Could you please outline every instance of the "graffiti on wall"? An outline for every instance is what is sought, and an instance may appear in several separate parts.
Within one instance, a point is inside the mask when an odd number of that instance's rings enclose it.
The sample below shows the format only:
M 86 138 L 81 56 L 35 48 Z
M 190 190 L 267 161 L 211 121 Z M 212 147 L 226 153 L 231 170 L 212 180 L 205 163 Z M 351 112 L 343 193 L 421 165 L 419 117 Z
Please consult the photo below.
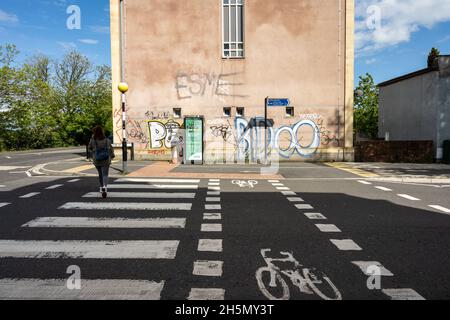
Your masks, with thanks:
M 182 136 L 178 135 L 181 125 L 180 120 L 175 120 L 171 119 L 167 120 L 163 119 L 153 120 L 148 121 L 149 133 L 149 149 L 154 150 L 165 150 L 170 151 L 172 145 L 178 143 L 182 143 Z
M 181 100 L 191 99 L 194 97 L 223 97 L 227 96 L 231 97 L 244 98 L 248 96 L 241 94 L 234 94 L 234 88 L 243 85 L 243 83 L 233 82 L 235 77 L 239 76 L 239 73 L 225 73 L 217 74 L 213 72 L 207 73 L 194 73 L 178 72 L 175 79 L 175 86 L 178 99 Z
M 267 137 L 265 137 L 265 131 L 264 118 L 260 117 L 254 118 L 250 121 L 244 118 L 236 118 L 234 122 L 234 127 L 228 123 L 210 123 L 209 131 L 214 140 L 221 138 L 223 142 L 233 146 L 237 160 L 242 161 L 248 159 L 253 161 L 265 158 L 266 148 L 269 154 L 275 150 L 284 158 L 289 159 L 295 156 L 299 156 L 303 158 L 313 157 L 321 146 L 326 146 L 339 141 L 335 132 L 327 128 L 321 116 L 317 116 L 313 118 L 305 117 L 295 123 L 276 127 L 276 124 L 267 128 Z

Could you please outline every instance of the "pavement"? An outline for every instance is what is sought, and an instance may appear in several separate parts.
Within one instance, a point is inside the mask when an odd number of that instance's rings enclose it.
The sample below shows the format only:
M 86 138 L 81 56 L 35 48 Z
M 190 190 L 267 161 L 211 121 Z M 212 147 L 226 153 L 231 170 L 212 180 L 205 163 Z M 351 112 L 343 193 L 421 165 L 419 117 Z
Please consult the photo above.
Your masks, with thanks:
M 354 300 L 445 300 L 450 299 L 450 276 L 448 272 L 450 261 L 450 186 L 445 183 L 422 183 L 378 180 L 372 174 L 391 179 L 393 172 L 383 173 L 383 163 L 372 169 L 358 164 L 282 163 L 275 178 L 261 176 L 258 165 L 179 166 L 157 163 L 129 163 L 130 175 L 113 174 L 106 199 L 101 200 L 92 168 L 73 173 L 47 175 L 40 170 L 64 171 L 90 164 L 80 159 L 75 161 L 71 150 L 60 159 L 44 158 L 46 165 L 35 154 L 29 168 L 16 169 L 30 173 L 14 174 L 7 170 L 2 171 L 0 194 L 0 299 L 47 299 L 244 300 L 266 300 L 270 299 L 311 300 L 335 299 Z M 408 168 L 418 167 L 407 165 L 397 165 L 398 174 L 411 174 Z M 436 177 L 436 166 L 416 174 Z M 439 177 L 447 175 L 446 167 L 439 167 Z M 14 165 L 6 158 L 4 167 Z

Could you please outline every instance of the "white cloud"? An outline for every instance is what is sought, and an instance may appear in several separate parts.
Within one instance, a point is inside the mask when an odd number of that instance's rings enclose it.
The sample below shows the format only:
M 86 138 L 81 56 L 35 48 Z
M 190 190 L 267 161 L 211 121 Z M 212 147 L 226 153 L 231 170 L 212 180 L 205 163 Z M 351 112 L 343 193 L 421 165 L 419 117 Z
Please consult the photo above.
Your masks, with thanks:
M 85 44 L 94 45 L 98 44 L 98 40 L 90 39 L 79 39 L 78 41 L 81 43 Z
M 69 50 L 77 48 L 77 45 L 73 42 L 57 42 L 57 44 L 63 48 L 65 50 Z
M 376 61 L 377 63 L 377 59 L 375 58 L 370 58 L 372 59 L 368 59 L 364 62 L 368 65 L 370 65 L 375 63 Z
M 0 10 L 0 22 L 9 23 L 17 23 L 19 20 L 18 16 L 14 14 L 8 13 L 2 10 Z
M 444 43 L 450 41 L 450 35 L 448 36 L 447 36 L 437 41 L 437 43 Z
M 431 29 L 437 24 L 443 22 L 450 21 L 450 0 L 361 0 L 356 2 L 356 9 L 355 42 L 357 55 L 363 55 L 370 54 L 387 47 L 391 47 L 404 42 L 409 42 L 412 34 L 423 28 Z M 379 9 L 381 21 L 378 27 L 372 30 L 367 26 L 367 20 L 371 21 L 374 11 L 367 11 L 370 6 L 375 6 Z

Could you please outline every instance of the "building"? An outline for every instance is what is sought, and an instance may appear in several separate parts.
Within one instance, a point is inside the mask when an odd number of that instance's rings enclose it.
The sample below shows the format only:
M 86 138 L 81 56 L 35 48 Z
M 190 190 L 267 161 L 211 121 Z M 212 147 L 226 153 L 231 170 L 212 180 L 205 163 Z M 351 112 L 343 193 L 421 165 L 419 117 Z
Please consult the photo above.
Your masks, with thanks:
M 136 159 L 170 160 L 174 137 L 179 135 L 186 117 L 200 117 L 199 134 L 194 137 L 185 136 L 185 156 L 190 160 L 187 148 L 192 139 L 201 139 L 196 145 L 204 148 L 200 155 L 205 163 L 228 163 L 261 160 L 267 153 L 279 155 L 282 160 L 300 161 L 353 160 L 354 21 L 354 0 L 171 0 L 110 0 L 111 16 L 114 128 L 115 143 L 122 140 L 121 96 L 116 87 L 121 80 L 128 82 L 126 131 L 129 141 L 135 143 Z M 289 99 L 289 105 L 268 108 L 269 127 L 265 135 L 264 109 L 266 97 Z M 188 123 L 185 133 L 193 127 Z
M 380 93 L 379 98 L 379 137 L 394 141 L 433 141 L 437 159 L 442 159 L 443 151 L 443 142 L 450 139 L 450 56 L 439 56 L 437 66 L 417 71 L 379 84 Z

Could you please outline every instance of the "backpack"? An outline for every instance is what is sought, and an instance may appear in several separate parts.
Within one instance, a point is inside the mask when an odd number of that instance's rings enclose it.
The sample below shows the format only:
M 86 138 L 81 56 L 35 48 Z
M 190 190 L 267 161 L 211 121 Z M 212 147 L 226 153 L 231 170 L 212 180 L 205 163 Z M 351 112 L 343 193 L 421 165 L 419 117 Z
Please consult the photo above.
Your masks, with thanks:
M 104 148 L 103 149 L 99 149 L 98 147 L 97 140 L 94 139 L 96 148 L 95 149 L 95 160 L 98 161 L 104 161 L 108 160 L 110 155 L 109 150 L 108 141 L 106 141 L 106 144 Z

